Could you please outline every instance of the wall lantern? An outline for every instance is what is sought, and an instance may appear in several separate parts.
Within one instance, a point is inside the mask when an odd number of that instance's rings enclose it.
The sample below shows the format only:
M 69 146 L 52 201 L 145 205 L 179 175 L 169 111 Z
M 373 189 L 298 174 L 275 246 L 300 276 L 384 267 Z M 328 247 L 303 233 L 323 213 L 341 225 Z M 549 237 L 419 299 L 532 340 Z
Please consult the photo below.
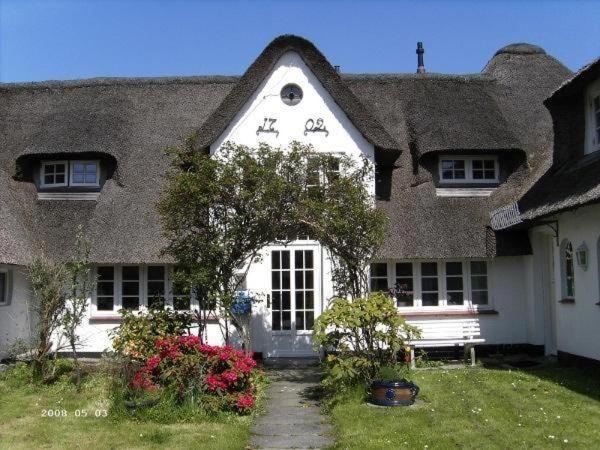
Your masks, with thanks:
M 585 242 L 584 242 L 577 248 L 576 252 L 577 264 L 585 270 L 587 270 L 588 262 L 588 248 Z

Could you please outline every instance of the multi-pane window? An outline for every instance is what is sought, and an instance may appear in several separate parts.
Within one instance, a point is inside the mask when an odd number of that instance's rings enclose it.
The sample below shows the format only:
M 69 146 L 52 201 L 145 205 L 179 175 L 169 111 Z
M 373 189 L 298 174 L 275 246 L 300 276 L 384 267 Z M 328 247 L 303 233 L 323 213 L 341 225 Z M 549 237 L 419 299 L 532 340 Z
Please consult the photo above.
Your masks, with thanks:
M 463 305 L 464 301 L 463 274 L 462 262 L 447 262 L 445 266 L 446 270 L 446 301 L 448 305 Z
M 441 161 L 441 178 L 444 180 L 464 180 L 466 176 L 465 169 L 465 160 L 461 159 L 457 160 L 451 159 L 445 159 Z
M 67 162 L 63 161 L 56 161 L 54 162 L 46 162 L 42 163 L 41 184 L 44 187 L 58 187 L 67 185 Z
M 315 297 L 314 284 L 314 271 L 313 250 L 296 250 L 294 257 L 295 307 L 295 324 L 296 330 L 311 330 L 314 324 L 314 301 Z
M 563 253 L 564 251 L 563 258 L 564 263 L 563 271 L 564 295 L 568 298 L 573 298 L 575 295 L 575 289 L 574 266 L 574 257 L 572 244 L 569 242 L 565 243 Z
M 591 153 L 600 150 L 600 89 L 591 92 L 588 96 L 589 101 L 588 110 L 586 117 L 586 140 L 585 153 Z M 600 87 L 600 82 L 597 82 L 599 89 Z
M 4 272 L 0 272 L 0 305 L 5 305 L 7 302 L 7 274 Z
M 147 266 L 147 297 L 148 307 L 151 309 L 163 309 L 165 305 L 165 296 L 166 272 L 164 266 L 156 265 L 158 266 Z
M 387 268 L 387 263 L 372 263 L 370 266 L 370 292 L 383 292 L 388 291 Z
M 470 265 L 471 279 L 470 278 L 471 286 L 471 303 L 474 305 L 484 305 L 488 304 L 488 294 L 487 271 L 487 265 L 485 261 L 471 261 Z
M 97 186 L 99 182 L 99 176 L 98 163 L 95 161 L 72 161 L 70 167 L 71 171 L 70 182 L 70 186 Z
M 86 187 L 95 187 L 99 186 L 99 180 L 100 170 L 98 161 L 83 161 L 45 161 L 41 163 L 40 184 L 44 188 L 73 186 Z
M 439 166 L 439 176 L 441 182 L 456 183 L 494 183 L 498 182 L 498 163 L 496 157 L 452 156 L 454 157 L 440 157 Z
M 421 286 L 422 306 L 438 306 L 439 300 L 438 271 L 437 268 L 437 263 L 433 262 L 423 262 L 421 265 Z
M 594 128 L 595 142 L 597 147 L 600 147 L 600 94 L 593 97 L 592 103 L 594 122 L 595 130 Z
M 192 290 L 189 284 L 184 281 L 173 280 L 171 288 L 173 307 L 176 310 L 189 310 L 191 307 L 191 298 Z M 195 290 L 195 294 L 198 301 L 200 310 L 210 310 L 214 308 L 207 304 L 206 295 L 201 294 L 199 291 Z
M 397 306 L 404 307 L 413 306 L 414 302 L 413 281 L 413 270 L 412 263 L 396 263 L 395 268 L 395 291 Z
M 96 291 L 97 305 L 97 310 L 102 311 L 111 311 L 114 309 L 115 299 L 115 271 L 113 266 L 99 266 L 97 269 L 97 287 Z
M 307 171 L 306 186 L 309 188 L 313 188 L 338 179 L 340 174 L 340 161 L 336 156 L 329 154 L 322 158 L 314 157 L 309 158 L 307 162 Z
M 139 266 L 123 266 L 122 269 L 121 294 L 122 306 L 125 309 L 138 310 L 140 305 L 140 270 Z
M 278 251 L 274 250 L 271 254 L 271 277 L 272 287 L 271 291 L 272 299 L 272 328 L 274 331 L 287 330 L 291 330 L 291 279 L 290 256 L 290 251 L 286 250 Z

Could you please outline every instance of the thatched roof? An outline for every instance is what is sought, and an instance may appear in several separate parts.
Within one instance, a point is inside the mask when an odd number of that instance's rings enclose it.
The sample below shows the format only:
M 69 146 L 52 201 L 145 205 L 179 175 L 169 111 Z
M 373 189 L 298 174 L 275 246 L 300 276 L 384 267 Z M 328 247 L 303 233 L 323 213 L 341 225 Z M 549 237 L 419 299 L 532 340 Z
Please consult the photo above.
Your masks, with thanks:
M 535 225 L 535 220 L 560 212 L 600 201 L 600 152 L 584 154 L 585 119 L 583 115 L 585 110 L 585 89 L 592 82 L 600 79 L 600 58 L 585 66 L 561 85 L 545 102 L 553 115 L 555 131 L 554 163 L 532 188 L 525 193 L 518 201 L 521 217 L 525 222 L 525 226 Z
M 481 74 L 459 76 L 432 74 L 371 75 L 339 75 L 311 43 L 298 37 L 282 36 L 271 43 L 242 77 L 207 77 L 110 79 L 14 84 L 0 84 L 0 263 L 23 263 L 42 247 L 50 254 L 65 257 L 71 249 L 77 224 L 82 224 L 93 242 L 92 260 L 109 263 L 146 263 L 164 261 L 159 252 L 164 243 L 155 206 L 163 184 L 162 178 L 168 163 L 163 149 L 179 143 L 182 138 L 196 131 L 203 147 L 211 144 L 264 77 L 280 55 L 289 50 L 297 51 L 358 129 L 376 148 L 378 153 L 393 154 L 395 159 L 389 199 L 378 201 L 378 206 L 390 213 L 391 232 L 381 254 L 385 256 L 403 258 L 479 257 L 528 251 L 528 244 L 521 236 L 495 235 L 488 230 L 489 210 L 509 199 L 515 199 L 533 183 L 550 157 L 552 130 L 550 117 L 542 102 L 570 73 L 553 58 L 528 47 L 497 53 Z M 116 159 L 118 174 L 106 182 L 97 202 L 57 201 L 37 201 L 34 185 L 26 181 L 15 181 L 18 161 L 42 155 L 83 152 L 95 153 Z M 489 198 L 437 198 L 427 155 L 441 151 L 506 153 L 528 160 Z

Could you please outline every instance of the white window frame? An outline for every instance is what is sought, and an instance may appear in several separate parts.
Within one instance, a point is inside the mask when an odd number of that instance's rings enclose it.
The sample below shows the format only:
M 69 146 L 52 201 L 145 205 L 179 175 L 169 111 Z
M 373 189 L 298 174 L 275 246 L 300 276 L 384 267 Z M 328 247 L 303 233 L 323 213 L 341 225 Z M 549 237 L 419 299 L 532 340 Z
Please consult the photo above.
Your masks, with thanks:
M 440 155 L 438 161 L 439 183 L 466 184 L 495 184 L 499 182 L 499 170 L 498 157 L 494 155 L 465 156 L 459 155 Z M 442 162 L 445 160 L 460 160 L 465 162 L 465 179 L 447 179 L 443 177 Z M 494 167 L 495 175 L 494 179 L 473 179 L 473 160 L 494 160 Z
M 99 187 L 100 175 L 100 165 L 99 160 L 70 160 L 69 163 L 69 176 L 68 178 L 70 186 L 79 187 Z M 89 183 L 74 183 L 73 178 L 74 173 L 73 166 L 78 163 L 83 164 L 95 163 L 96 167 L 96 179 L 93 184 Z
M 42 188 L 61 187 L 65 187 L 69 185 L 69 170 L 70 168 L 69 161 L 65 160 L 47 160 L 42 162 L 40 169 L 40 185 Z M 65 179 L 64 183 L 51 183 L 49 184 L 45 182 L 45 166 L 56 165 L 58 164 L 64 164 L 65 170 L 65 174 L 64 172 Z
M 419 260 L 398 260 L 392 259 L 371 261 L 374 263 L 387 263 L 388 285 L 394 286 L 396 278 L 396 263 L 411 263 L 413 271 L 413 306 L 397 306 L 398 311 L 407 313 L 414 312 L 420 312 L 467 311 L 493 310 L 493 261 L 485 258 L 470 258 L 468 259 Z M 446 271 L 446 262 L 462 262 L 463 276 L 463 305 L 448 305 L 447 300 Z M 421 269 L 421 263 L 437 263 L 438 291 L 438 306 L 423 306 L 422 302 Z M 472 304 L 472 297 L 471 274 L 471 262 L 480 261 L 486 263 L 487 277 L 487 288 L 488 298 L 486 304 Z
M 597 136 L 597 131 L 600 127 L 600 123 L 596 123 L 596 120 L 593 101 L 595 97 L 600 97 L 600 79 L 590 85 L 585 96 L 586 122 L 585 126 L 586 132 L 585 146 L 584 153 L 589 154 L 600 150 L 600 140 Z

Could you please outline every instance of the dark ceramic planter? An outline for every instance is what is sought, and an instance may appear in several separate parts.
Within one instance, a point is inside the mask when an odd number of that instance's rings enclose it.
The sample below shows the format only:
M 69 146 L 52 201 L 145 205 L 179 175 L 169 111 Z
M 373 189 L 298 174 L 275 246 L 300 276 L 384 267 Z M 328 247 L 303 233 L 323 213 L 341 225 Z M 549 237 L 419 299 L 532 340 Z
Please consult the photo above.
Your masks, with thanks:
M 392 381 L 374 380 L 371 384 L 371 390 L 370 403 L 381 406 L 407 406 L 412 405 L 415 401 L 416 397 L 420 390 L 418 386 L 411 382 L 403 379 L 399 381 Z

